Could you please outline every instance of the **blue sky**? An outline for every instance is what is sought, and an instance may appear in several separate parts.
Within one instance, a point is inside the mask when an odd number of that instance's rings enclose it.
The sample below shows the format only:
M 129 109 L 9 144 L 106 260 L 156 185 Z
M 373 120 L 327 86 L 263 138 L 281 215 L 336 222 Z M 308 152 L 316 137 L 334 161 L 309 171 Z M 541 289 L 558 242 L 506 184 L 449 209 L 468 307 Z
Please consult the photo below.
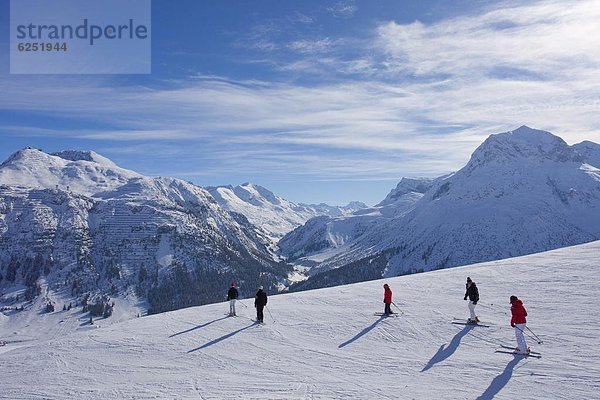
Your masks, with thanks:
M 584 140 L 600 141 L 600 3 L 596 1 L 349 1 L 234 1 L 156 0 L 152 2 L 152 75 L 23 75 L 8 74 L 9 1 L 0 1 L 0 160 L 26 146 L 40 147 L 49 152 L 64 149 L 92 149 L 124 167 L 149 175 L 175 176 L 204 186 L 256 182 L 293 201 L 343 203 L 356 199 L 372 204 L 381 201 L 402 176 L 437 176 L 460 168 L 487 135 L 509 130 L 524 124 L 556 133 L 571 144 Z

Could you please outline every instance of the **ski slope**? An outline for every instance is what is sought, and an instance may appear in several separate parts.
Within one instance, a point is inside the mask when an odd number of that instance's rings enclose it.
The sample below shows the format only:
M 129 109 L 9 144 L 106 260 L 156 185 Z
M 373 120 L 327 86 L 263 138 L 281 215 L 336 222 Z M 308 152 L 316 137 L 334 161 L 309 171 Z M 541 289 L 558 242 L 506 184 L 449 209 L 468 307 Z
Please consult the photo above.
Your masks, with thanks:
M 109 325 L 96 324 L 97 328 L 76 324 L 72 333 L 63 332 L 52 339 L 18 343 L 19 337 L 12 334 L 10 317 L 0 318 L 0 339 L 9 342 L 0 349 L 0 399 L 431 399 L 594 399 L 600 388 L 600 260 L 600 241 L 528 256 L 384 280 L 394 290 L 394 302 L 405 311 L 399 318 L 379 318 L 372 313 L 383 311 L 383 280 L 270 297 L 264 325 L 254 325 L 252 299 L 238 303 L 238 318 L 226 318 L 227 303 L 190 308 Z M 514 346 L 514 333 L 509 324 L 509 295 L 519 295 L 529 312 L 528 326 L 543 339 L 542 345 L 528 338 L 531 348 L 542 353 L 541 360 L 494 352 L 503 344 Z M 455 325 L 450 322 L 454 316 L 467 318 L 467 303 L 463 301 L 465 277 L 469 276 L 477 283 L 482 297 L 476 312 L 490 328 Z M 40 326 L 38 331 L 51 330 L 51 326 Z

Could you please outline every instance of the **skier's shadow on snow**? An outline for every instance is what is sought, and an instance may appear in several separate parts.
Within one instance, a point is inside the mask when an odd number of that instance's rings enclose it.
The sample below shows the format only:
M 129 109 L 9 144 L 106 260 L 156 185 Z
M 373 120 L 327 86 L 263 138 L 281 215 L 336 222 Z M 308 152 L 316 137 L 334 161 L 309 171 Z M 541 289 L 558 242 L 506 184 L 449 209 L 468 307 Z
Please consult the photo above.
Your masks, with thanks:
M 436 353 L 429 361 L 426 365 L 420 372 L 424 372 L 433 367 L 434 365 L 443 361 L 450 357 L 456 351 L 459 346 L 462 339 L 474 326 L 467 325 L 453 337 L 449 345 L 444 344 L 440 346 L 440 347 Z
M 191 353 L 208 347 L 218 343 L 231 337 L 241 332 L 257 325 L 256 323 L 252 323 L 252 324 L 245 327 L 237 330 L 233 332 L 227 334 L 209 342 L 197 348 L 188 351 L 188 353 Z
M 382 316 L 372 324 L 361 331 L 352 338 L 342 343 L 338 346 L 338 348 L 342 348 L 352 343 L 372 330 L 378 324 L 386 318 L 386 316 Z
M 502 373 L 493 379 L 489 386 L 482 395 L 477 398 L 477 400 L 489 400 L 494 398 L 506 385 L 512 377 L 513 371 L 516 365 L 521 361 L 522 357 L 515 355 L 513 360 L 509 362 Z
M 187 333 L 207 326 L 211 324 L 228 318 L 228 316 L 224 316 L 226 317 L 219 318 L 215 320 L 207 322 L 207 323 L 200 325 L 197 326 L 190 329 L 173 334 L 168 337 L 173 337 Z

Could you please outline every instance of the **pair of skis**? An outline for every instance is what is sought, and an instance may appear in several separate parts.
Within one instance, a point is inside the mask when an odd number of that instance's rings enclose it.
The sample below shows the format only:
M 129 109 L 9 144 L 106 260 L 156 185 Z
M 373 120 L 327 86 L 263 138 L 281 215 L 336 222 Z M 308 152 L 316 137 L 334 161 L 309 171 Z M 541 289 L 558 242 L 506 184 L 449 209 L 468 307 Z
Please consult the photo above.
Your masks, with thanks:
M 374 313 L 375 316 L 383 317 L 387 317 L 396 318 L 403 314 L 404 313 L 395 313 L 387 314 L 379 312 Z
M 491 326 L 490 325 L 479 323 L 481 322 L 469 322 L 464 320 L 460 320 L 455 318 L 454 319 L 451 323 L 459 325 L 471 326 L 475 326 L 488 328 Z
M 265 325 L 265 323 L 263 322 L 261 322 L 255 319 L 251 319 L 255 324 L 260 325 Z M 239 315 L 235 314 L 226 313 L 225 316 L 228 317 L 232 317 L 237 318 L 238 316 Z
M 529 351 L 531 352 L 525 354 L 523 353 L 519 353 L 517 349 L 513 347 L 502 345 L 500 347 L 507 350 L 496 350 L 496 353 L 501 353 L 515 355 L 525 357 L 541 358 L 542 357 L 541 353 L 533 351 Z M 509 349 L 513 351 L 508 351 L 508 348 Z
M 495 353 L 501 353 L 515 355 L 525 357 L 541 358 L 541 353 L 533 351 L 525 354 L 521 353 L 518 353 L 518 349 L 509 346 L 501 345 L 502 350 L 496 350 Z M 490 325 L 483 324 L 478 322 L 476 323 L 456 319 L 452 321 L 453 324 L 462 325 L 468 326 L 489 328 Z M 511 349 L 513 351 L 507 351 Z

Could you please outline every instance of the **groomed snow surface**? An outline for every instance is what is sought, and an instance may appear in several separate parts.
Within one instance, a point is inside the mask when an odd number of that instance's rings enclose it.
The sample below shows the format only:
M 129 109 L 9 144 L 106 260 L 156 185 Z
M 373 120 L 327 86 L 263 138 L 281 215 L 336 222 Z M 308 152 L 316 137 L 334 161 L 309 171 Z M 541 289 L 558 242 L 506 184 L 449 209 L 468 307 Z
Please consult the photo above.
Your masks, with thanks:
M 405 313 L 397 318 L 379 318 L 372 313 L 383 311 L 383 280 L 270 297 L 264 325 L 253 324 L 254 309 L 251 298 L 238 303 L 238 318 L 226 318 L 227 303 L 191 308 L 85 330 L 81 326 L 69 334 L 64 332 L 50 340 L 18 343 L 11 331 L 11 318 L 0 318 L 0 340 L 8 341 L 0 354 L 1 399 L 344 399 L 597 399 L 600 386 L 600 260 L 600 241 L 578 246 L 512 259 L 389 279 L 395 302 Z M 527 337 L 531 349 L 543 353 L 541 360 L 494 352 L 503 344 L 515 346 L 514 331 L 509 325 L 509 295 L 521 297 L 529 313 L 528 325 L 543 341 L 542 345 Z M 465 277 L 469 276 L 477 283 L 482 297 L 476 311 L 489 328 L 451 324 L 453 316 L 467 318 L 467 302 L 463 301 Z

